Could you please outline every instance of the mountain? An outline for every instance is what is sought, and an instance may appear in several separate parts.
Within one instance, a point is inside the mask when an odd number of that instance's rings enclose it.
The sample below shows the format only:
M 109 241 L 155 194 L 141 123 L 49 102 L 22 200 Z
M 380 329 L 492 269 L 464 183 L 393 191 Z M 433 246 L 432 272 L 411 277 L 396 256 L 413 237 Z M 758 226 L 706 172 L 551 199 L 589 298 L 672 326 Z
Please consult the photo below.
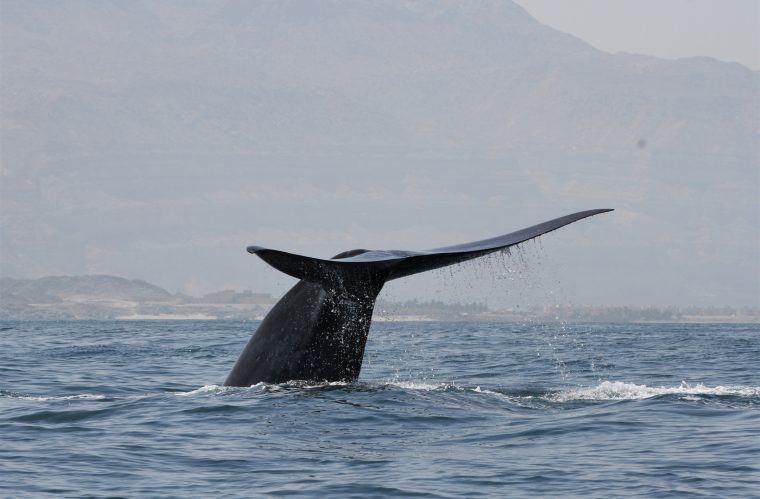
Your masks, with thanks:
M 22 300 L 29 303 L 55 303 L 67 299 L 77 298 L 86 299 L 144 301 L 171 301 L 172 295 L 164 289 L 141 280 L 129 280 L 124 278 L 112 276 L 51 276 L 38 279 L 0 279 L 0 292 L 4 299 Z
M 314 255 L 328 255 L 356 247 L 421 249 L 488 237 L 580 209 L 614 206 L 614 216 L 546 238 L 550 258 L 566 269 L 568 292 L 582 302 L 755 304 L 760 291 L 760 241 L 754 236 L 760 223 L 760 93 L 760 74 L 737 64 L 702 58 L 667 60 L 629 54 L 609 54 L 540 23 L 513 2 L 493 0 L 424 0 L 391 2 L 284 0 L 201 2 L 174 1 L 31 2 L 3 0 L 0 21 L 2 81 L 2 275 L 26 277 L 62 273 L 150 275 L 165 286 L 188 291 L 246 286 L 244 246 L 259 243 Z M 272 273 L 263 275 L 267 290 L 282 288 Z
M 506 1 L 433 0 L 400 2 L 278 0 L 253 2 L 239 0 L 210 4 L 175 1 L 149 2 L 3 2 L 4 136 L 10 157 L 28 157 L 31 134 L 38 138 L 37 152 L 83 156 L 114 150 L 127 155 L 175 151 L 239 153 L 298 148 L 336 149 L 453 147 L 503 149 L 529 145 L 563 150 L 616 150 L 645 138 L 650 148 L 666 147 L 672 152 L 746 155 L 758 149 L 746 147 L 757 135 L 758 74 L 741 66 L 704 58 L 667 61 L 649 57 L 603 53 L 574 37 L 542 25 L 516 4 Z
M 248 291 L 238 292 L 230 290 L 215 292 L 196 298 L 177 293 L 173 295 L 160 287 L 141 280 L 131 280 L 120 277 L 104 275 L 85 275 L 80 276 L 50 276 L 37 279 L 22 279 L 0 278 L 0 318 L 7 320 L 69 320 L 73 319 L 92 320 L 108 320 L 128 318 L 145 319 L 208 319 L 212 318 L 249 319 L 260 317 L 274 303 L 270 295 Z
M 141 280 L 130 280 L 119 277 L 103 275 L 93 276 L 50 276 L 38 279 L 20 279 L 0 278 L 0 317 L 7 319 L 38 319 L 51 320 L 74 319 L 112 319 L 121 315 L 128 315 L 139 304 L 175 304 L 179 301 L 165 290 Z

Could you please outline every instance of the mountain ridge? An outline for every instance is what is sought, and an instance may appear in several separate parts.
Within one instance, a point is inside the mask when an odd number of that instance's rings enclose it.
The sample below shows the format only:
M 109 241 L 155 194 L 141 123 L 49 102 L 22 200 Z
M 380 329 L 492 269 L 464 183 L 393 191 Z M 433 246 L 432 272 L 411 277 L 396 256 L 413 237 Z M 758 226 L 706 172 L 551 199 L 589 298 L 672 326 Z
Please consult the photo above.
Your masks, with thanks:
M 750 235 L 760 226 L 758 163 L 760 159 L 760 72 L 707 58 L 667 59 L 601 52 L 578 38 L 540 24 L 514 2 L 319 2 L 89 2 L 74 0 L 64 3 L 5 2 L 0 19 L 2 198 L 0 275 L 19 276 L 96 273 L 151 276 L 174 289 L 245 287 L 245 246 L 264 243 L 304 254 L 328 256 L 353 247 L 427 247 L 481 238 L 593 206 L 615 206 L 616 215 L 592 228 L 556 234 L 558 249 L 551 254 L 583 302 L 644 303 L 755 303 L 760 291 L 760 245 Z M 262 289 L 277 290 L 276 277 L 261 273 Z M 597 241 L 600 258 L 587 259 L 588 240 Z
M 181 3 L 140 3 L 110 13 L 107 3 L 94 11 L 77 2 L 68 3 L 57 25 L 43 36 L 18 24 L 11 8 L 5 23 L 15 36 L 5 36 L 4 64 L 7 68 L 4 85 L 16 97 L 3 103 L 12 124 L 4 130 L 13 137 L 16 125 L 30 121 L 24 114 L 49 109 L 55 126 L 63 114 L 87 118 L 70 106 L 75 103 L 94 115 L 110 114 L 110 120 L 77 119 L 59 132 L 45 131 L 54 148 L 95 149 L 110 146 L 103 131 L 122 132 L 127 143 L 151 147 L 150 136 L 161 137 L 165 144 L 233 145 L 235 135 L 249 136 L 251 149 L 282 143 L 283 135 L 297 134 L 313 146 L 381 143 L 387 146 L 448 142 L 479 147 L 506 143 L 553 143 L 563 147 L 620 146 L 648 136 L 651 148 L 661 141 L 682 151 L 723 143 L 719 153 L 740 153 L 742 148 L 733 137 L 743 129 L 708 126 L 701 104 L 716 88 L 724 88 L 722 107 L 733 100 L 736 104 L 727 110 L 751 128 L 747 97 L 760 83 L 760 74 L 738 65 L 705 58 L 671 60 L 606 53 L 573 36 L 542 25 L 513 2 L 473 3 L 452 1 L 375 4 L 325 1 L 310 9 L 305 2 L 258 3 L 244 17 L 234 18 L 223 8 L 194 9 Z M 26 66 L 31 40 L 46 46 L 45 74 Z M 122 56 L 112 60 L 97 55 L 105 49 L 98 43 L 82 43 L 101 36 L 105 29 L 109 34 L 109 48 Z M 627 109 L 643 108 L 628 116 L 609 116 L 608 107 L 628 95 Z M 81 54 L 79 61 L 53 56 L 67 51 L 67 44 Z M 65 78 L 70 93 L 53 90 L 56 78 Z M 213 36 L 214 45 L 199 43 L 199 35 Z M 213 123 L 218 119 L 225 123 L 223 136 Z M 188 127 L 183 131 L 168 128 L 179 121 Z M 674 105 L 673 97 L 691 104 L 688 108 Z M 84 25 L 82 20 L 94 16 L 101 21 Z M 131 14 L 141 25 L 124 24 Z M 579 126 L 564 127 L 569 119 Z M 206 24 L 197 25 L 204 12 Z M 278 133 L 265 124 L 283 128 Z M 229 1 L 226 9 L 241 5 Z M 597 95 L 589 100 L 588 89 Z M 77 30 L 77 38 L 66 35 Z

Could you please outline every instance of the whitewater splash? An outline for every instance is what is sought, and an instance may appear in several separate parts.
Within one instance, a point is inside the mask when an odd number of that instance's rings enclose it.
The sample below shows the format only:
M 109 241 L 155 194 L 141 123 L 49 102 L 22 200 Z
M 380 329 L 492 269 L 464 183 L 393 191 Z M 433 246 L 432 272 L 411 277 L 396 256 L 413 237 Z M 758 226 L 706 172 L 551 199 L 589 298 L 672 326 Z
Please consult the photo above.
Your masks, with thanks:
M 435 391 L 466 390 L 466 389 L 450 383 L 429 383 L 423 382 L 401 381 L 389 380 L 379 385 L 384 388 L 391 387 L 400 388 L 405 390 L 422 391 Z
M 56 396 L 29 395 L 12 392 L 4 391 L 0 392 L 0 396 L 21 400 L 40 401 L 61 401 L 84 400 L 103 400 L 108 398 L 107 396 L 98 394 L 79 394 Z
M 671 387 L 656 387 L 616 381 L 605 381 L 594 387 L 577 389 L 558 392 L 545 397 L 556 402 L 566 402 L 576 400 L 632 400 L 645 399 L 665 395 L 716 396 L 728 396 L 751 397 L 760 396 L 760 387 L 744 386 L 721 386 L 711 387 L 700 384 L 692 386 L 683 380 L 679 386 Z
M 396 388 L 407 391 L 443 392 L 456 391 L 493 395 L 515 401 L 530 399 L 554 402 L 640 400 L 665 395 L 684 395 L 693 397 L 712 396 L 760 397 L 760 387 L 752 386 L 719 386 L 711 387 L 700 383 L 693 386 L 684 381 L 678 386 L 668 386 L 651 387 L 646 385 L 616 381 L 604 381 L 596 386 L 565 390 L 530 393 L 488 389 L 477 386 L 473 388 L 459 386 L 451 383 L 434 383 L 407 381 L 388 380 L 378 383 L 353 383 L 339 382 L 309 383 L 297 381 L 279 384 L 258 383 L 245 388 L 216 385 L 207 385 L 191 391 L 175 393 L 179 396 L 211 395 L 246 392 L 263 393 L 297 389 L 308 390 L 347 386 L 355 386 L 369 390 Z
M 634 400 L 645 399 L 665 395 L 718 396 L 760 397 L 760 387 L 748 386 L 720 386 L 710 387 L 700 383 L 692 386 L 683 380 L 679 386 L 669 387 L 662 386 L 656 387 L 616 381 L 603 381 L 598 386 L 557 391 L 538 392 L 533 394 L 524 392 L 516 393 L 505 390 L 484 389 L 479 386 L 472 388 L 461 387 L 450 383 L 439 383 L 433 384 L 421 382 L 387 382 L 384 386 L 391 386 L 409 390 L 432 391 L 467 391 L 498 396 L 513 400 L 530 399 L 541 399 L 553 402 L 568 402 L 580 400 L 597 401 L 624 400 Z
M 184 397 L 191 396 L 211 394 L 221 394 L 235 391 L 239 391 L 241 390 L 234 387 L 227 387 L 220 385 L 205 385 L 195 390 L 184 392 L 179 392 L 175 393 L 175 395 Z
M 197 389 L 187 392 L 178 392 L 174 395 L 181 396 L 209 395 L 247 392 L 264 392 L 262 393 L 282 391 L 290 389 L 300 389 L 305 390 L 344 386 L 351 384 L 347 382 L 332 382 L 316 383 L 296 380 L 284 383 L 272 384 L 261 382 L 255 384 L 248 387 L 239 387 L 219 385 L 205 385 Z
M 696 400 L 701 396 L 717 396 L 760 397 L 760 386 L 716 386 L 712 387 L 701 384 L 691 385 L 684 381 L 678 386 L 665 386 L 653 387 L 645 385 L 618 381 L 604 381 L 595 386 L 555 391 L 548 390 L 530 393 L 499 389 L 460 386 L 452 383 L 437 383 L 393 380 L 385 380 L 380 382 L 370 383 L 325 382 L 319 383 L 298 381 L 276 384 L 258 383 L 249 387 L 233 387 L 211 384 L 186 392 L 173 392 L 175 396 L 187 397 L 207 395 L 211 396 L 244 393 L 262 394 L 289 391 L 331 389 L 343 387 L 352 387 L 367 391 L 391 389 L 398 389 L 411 392 L 468 392 L 489 395 L 516 402 L 528 400 L 540 400 L 558 403 L 577 401 L 604 401 L 637 400 L 667 395 L 682 395 L 687 400 Z M 0 396 L 19 400 L 38 401 L 74 401 L 134 398 L 145 398 L 148 394 L 116 397 L 89 393 L 53 396 L 25 394 L 2 390 Z
M 451 390 L 464 391 L 468 389 L 449 383 L 432 383 L 388 380 L 378 383 L 352 383 L 340 381 L 319 383 L 302 381 L 293 381 L 285 383 L 271 384 L 261 382 L 248 387 L 234 387 L 219 385 L 206 385 L 191 391 L 174 393 L 178 396 L 185 396 L 208 395 L 253 392 L 258 393 L 265 393 L 289 390 L 314 390 L 350 386 L 361 388 L 371 391 L 380 389 L 395 388 L 411 391 L 447 391 Z

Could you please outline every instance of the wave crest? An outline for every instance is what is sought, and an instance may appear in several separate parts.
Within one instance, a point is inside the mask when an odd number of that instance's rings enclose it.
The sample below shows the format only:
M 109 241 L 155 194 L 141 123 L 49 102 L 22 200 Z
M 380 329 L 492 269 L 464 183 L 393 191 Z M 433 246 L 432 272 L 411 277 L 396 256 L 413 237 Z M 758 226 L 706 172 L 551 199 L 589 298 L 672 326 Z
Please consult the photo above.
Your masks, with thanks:
M 744 386 L 719 386 L 711 387 L 700 384 L 692 386 L 683 380 L 679 386 L 669 387 L 662 386 L 656 387 L 616 381 L 603 381 L 598 386 L 557 392 L 549 395 L 545 398 L 557 402 L 564 402 L 576 400 L 630 400 L 645 399 L 664 395 L 717 396 L 730 396 L 751 397 L 760 396 L 760 387 Z
M 71 395 L 51 396 L 31 395 L 5 391 L 1 391 L 0 395 L 7 397 L 21 400 L 42 401 L 59 401 L 82 400 L 103 400 L 109 397 L 105 395 L 97 394 L 77 394 Z
M 215 395 L 246 392 L 261 393 L 271 393 L 292 390 L 313 390 L 352 387 L 369 391 L 397 388 L 405 391 L 444 392 L 455 391 L 491 395 L 517 402 L 527 400 L 541 400 L 558 403 L 577 401 L 601 401 L 638 400 L 667 395 L 680 395 L 693 400 L 701 396 L 719 396 L 760 397 L 760 387 L 752 386 L 716 386 L 712 387 L 701 384 L 691 385 L 684 381 L 678 386 L 662 386 L 656 387 L 619 381 L 603 381 L 595 386 L 555 391 L 529 392 L 482 388 L 478 386 L 471 388 L 443 382 L 435 383 L 416 381 L 387 380 L 379 383 L 316 382 L 294 381 L 277 384 L 258 383 L 249 387 L 233 387 L 218 385 L 206 385 L 191 391 L 175 393 L 180 396 Z M 77 397 L 86 398 L 85 394 Z

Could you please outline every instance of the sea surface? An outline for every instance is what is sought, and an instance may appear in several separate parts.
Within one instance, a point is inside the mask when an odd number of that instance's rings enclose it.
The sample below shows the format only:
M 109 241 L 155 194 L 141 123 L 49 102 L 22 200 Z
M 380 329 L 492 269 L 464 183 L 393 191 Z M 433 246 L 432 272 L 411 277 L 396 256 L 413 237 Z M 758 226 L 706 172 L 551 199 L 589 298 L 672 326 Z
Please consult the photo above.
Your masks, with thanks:
M 257 322 L 180 321 L 168 322 L 0 322 L 0 497 L 489 497 L 760 496 L 760 326 L 707 324 L 584 324 L 395 322 L 373 324 L 360 380 L 354 383 L 258 385 L 247 388 L 220 387 Z

